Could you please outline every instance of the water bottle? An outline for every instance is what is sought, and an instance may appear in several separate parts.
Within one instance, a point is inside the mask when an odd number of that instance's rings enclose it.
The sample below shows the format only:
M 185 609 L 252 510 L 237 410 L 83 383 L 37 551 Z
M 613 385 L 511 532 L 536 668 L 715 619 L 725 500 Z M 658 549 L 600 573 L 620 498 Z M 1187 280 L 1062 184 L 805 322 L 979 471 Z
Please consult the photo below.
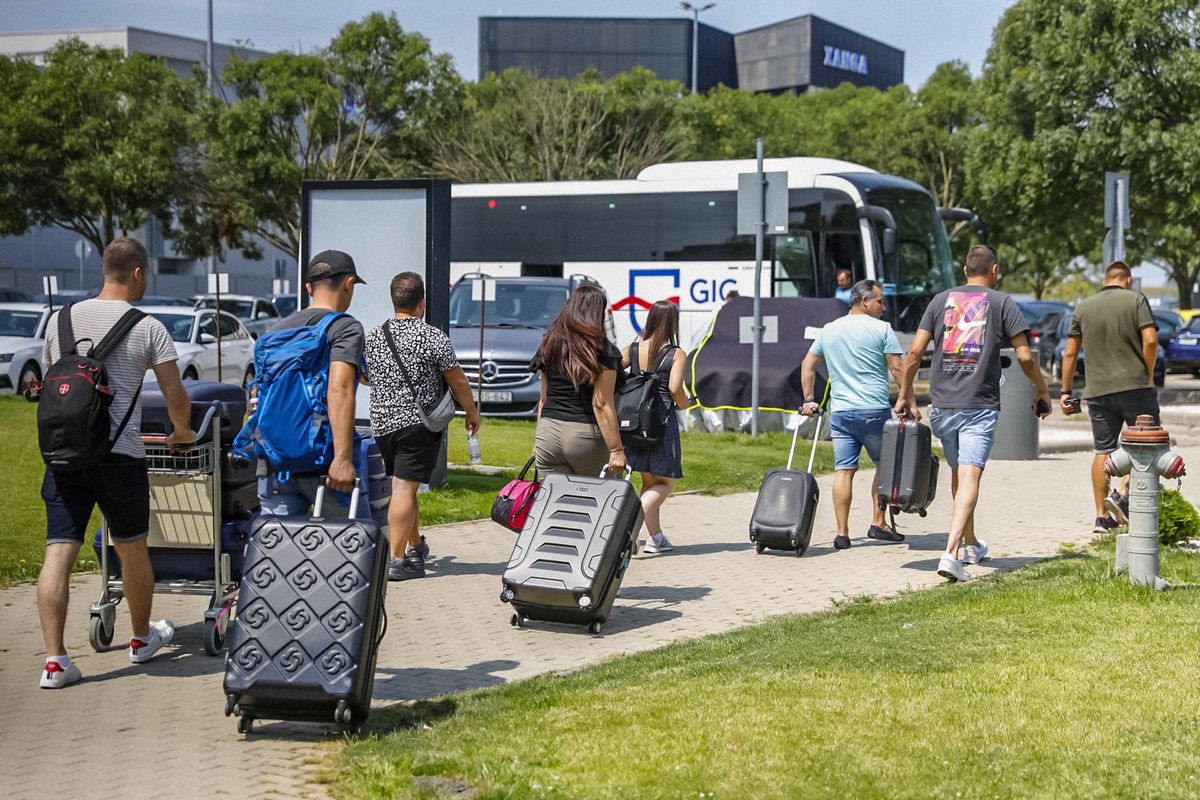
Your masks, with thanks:
M 482 455 L 481 446 L 477 434 L 472 433 L 467 435 L 467 441 L 469 457 L 469 463 L 472 465 L 478 465 L 482 464 Z

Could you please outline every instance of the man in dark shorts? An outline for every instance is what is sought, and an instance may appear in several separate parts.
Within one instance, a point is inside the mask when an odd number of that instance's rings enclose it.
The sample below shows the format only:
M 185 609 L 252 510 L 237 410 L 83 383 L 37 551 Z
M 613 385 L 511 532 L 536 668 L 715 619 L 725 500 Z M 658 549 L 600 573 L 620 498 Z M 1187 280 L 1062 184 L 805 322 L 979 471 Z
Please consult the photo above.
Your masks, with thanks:
M 41 493 L 47 516 L 46 556 L 37 582 L 37 602 L 47 655 L 40 682 L 41 688 L 58 689 L 82 679 L 81 671 L 68 657 L 64 641 L 71 569 L 85 540 L 93 508 L 99 507 L 122 566 L 122 579 L 132 627 L 129 653 L 132 663 L 145 663 L 173 639 L 175 625 L 168 620 L 150 621 L 154 576 L 146 542 L 150 519 L 150 488 L 141 431 L 140 387 L 147 371 L 152 369 L 167 403 L 174 430 L 167 442 L 172 445 L 192 442 L 189 398 L 180 380 L 175 345 L 162 323 L 148 315 L 138 323 L 103 362 L 114 397 L 109 409 L 112 435 L 118 435 L 108 455 L 92 468 L 66 471 L 46 468 Z M 70 316 L 74 338 L 98 343 L 145 293 L 148 283 L 149 259 L 141 242 L 123 237 L 110 243 L 103 252 L 104 285 L 98 297 L 72 304 Z M 59 360 L 64 342 L 60 342 L 57 313 L 48 322 L 42 358 L 47 366 Z M 119 427 L 128 412 L 128 420 L 118 436 Z
M 362 323 L 352 317 L 345 316 L 330 324 L 327 335 L 330 347 L 330 356 L 327 397 L 334 454 L 327 471 L 308 473 L 293 473 L 287 481 L 280 481 L 264 461 L 260 459 L 259 496 L 263 514 L 306 516 L 315 501 L 318 488 L 323 484 L 336 492 L 351 492 L 358 478 L 354 462 L 355 406 L 364 338 Z M 310 305 L 281 320 L 273 326 L 272 331 L 317 324 L 328 313 L 345 313 L 351 303 L 356 283 L 366 283 L 357 274 L 353 259 L 342 251 L 328 250 L 317 254 L 310 262 L 305 284 L 311 298 Z M 334 518 L 348 516 L 349 507 L 340 505 L 327 495 L 322 515 Z M 365 519 L 372 518 L 364 485 L 356 516 Z
M 1094 441 L 1094 456 L 1091 473 L 1096 518 L 1093 531 L 1101 534 L 1127 523 L 1128 492 L 1109 491 L 1109 477 L 1104 469 L 1105 457 L 1119 447 L 1118 439 L 1123 425 L 1132 425 L 1139 414 L 1152 415 L 1157 423 L 1159 419 L 1159 407 L 1153 377 L 1158 347 L 1157 330 L 1146 297 L 1131 290 L 1132 280 L 1131 270 L 1124 262 L 1116 261 L 1108 266 L 1101 291 L 1080 302 L 1073 313 L 1063 358 L 1060 405 L 1066 414 L 1075 412 L 1070 403 L 1078 356 L 1086 344 L 1086 383 L 1082 397 L 1087 400 Z
M 443 331 L 424 322 L 426 308 L 424 283 L 419 274 L 404 271 L 393 278 L 390 289 L 395 316 L 367 334 L 365 351 L 371 388 L 370 419 L 392 486 L 388 520 L 391 557 L 387 578 L 398 581 L 424 577 L 428 547 L 419 531 L 417 492 L 421 484 L 428 484 L 437 462 L 443 431 L 433 432 L 424 426 L 416 405 L 427 411 L 435 407 L 443 395 L 443 381 L 449 386 L 458 405 L 465 411 L 467 433 L 477 433 L 481 421 L 467 379 L 458 362 L 448 336 Z

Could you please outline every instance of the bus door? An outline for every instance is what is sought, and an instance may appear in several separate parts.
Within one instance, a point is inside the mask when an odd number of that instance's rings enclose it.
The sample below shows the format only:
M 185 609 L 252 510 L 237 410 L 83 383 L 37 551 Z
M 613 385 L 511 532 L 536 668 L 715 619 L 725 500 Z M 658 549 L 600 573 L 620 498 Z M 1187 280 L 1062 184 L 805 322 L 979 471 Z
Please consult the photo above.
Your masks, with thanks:
M 815 297 L 832 297 L 837 286 L 837 274 L 845 268 L 851 271 L 852 284 L 867 277 L 864 262 L 861 231 L 857 229 L 850 231 L 827 230 L 821 232 L 820 268 L 817 272 L 817 285 Z
M 817 285 L 812 232 L 794 227 L 787 236 L 771 237 L 775 249 L 772 295 L 776 297 L 814 297 Z

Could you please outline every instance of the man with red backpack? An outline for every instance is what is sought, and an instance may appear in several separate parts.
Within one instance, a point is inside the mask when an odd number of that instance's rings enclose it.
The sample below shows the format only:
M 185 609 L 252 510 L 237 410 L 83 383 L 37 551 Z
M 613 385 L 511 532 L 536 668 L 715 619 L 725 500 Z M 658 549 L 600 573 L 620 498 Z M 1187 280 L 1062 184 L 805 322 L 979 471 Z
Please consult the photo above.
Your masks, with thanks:
M 92 511 L 98 504 L 121 563 L 123 587 L 131 618 L 130 660 L 144 664 L 173 639 L 174 625 L 168 620 L 150 621 L 154 576 L 146 541 L 149 529 L 150 493 L 141 429 L 140 389 L 147 371 L 152 369 L 166 401 L 174 429 L 167 443 L 179 447 L 192 442 L 189 397 L 180 380 L 174 343 L 162 323 L 134 309 L 131 303 L 142 299 L 148 285 L 149 259 L 143 244 L 125 236 L 110 243 L 103 252 L 104 285 L 98 297 L 67 306 L 49 318 L 43 356 L 47 369 L 40 393 L 38 413 L 39 446 L 47 466 L 41 491 L 47 514 L 47 547 L 37 586 L 37 604 L 48 656 L 40 679 L 41 688 L 58 689 L 80 680 L 83 675 L 67 654 L 63 636 L 68 605 L 70 572 L 85 538 Z

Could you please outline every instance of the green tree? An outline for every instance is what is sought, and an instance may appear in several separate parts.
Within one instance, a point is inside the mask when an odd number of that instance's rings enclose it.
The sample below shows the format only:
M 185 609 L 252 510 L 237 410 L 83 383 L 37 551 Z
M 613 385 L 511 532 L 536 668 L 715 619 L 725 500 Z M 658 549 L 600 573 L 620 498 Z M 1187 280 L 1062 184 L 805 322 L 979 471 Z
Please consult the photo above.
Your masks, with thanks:
M 194 192 L 195 201 L 184 216 L 188 250 L 198 255 L 222 244 L 254 253 L 254 235 L 298 256 L 301 182 L 309 179 L 355 179 L 417 175 L 432 156 L 436 142 L 461 100 L 462 86 L 448 55 L 434 53 L 425 37 L 402 30 L 394 14 L 372 13 L 360 21 L 346 23 L 326 49 L 313 54 L 277 53 L 255 61 L 231 59 L 221 79 L 233 92 L 234 100 L 210 108 L 206 123 L 210 133 L 202 179 Z
M 969 192 L 977 198 L 1004 244 L 1046 264 L 1067 264 L 1076 254 L 1098 261 L 1104 232 L 1102 214 L 1103 173 L 1107 170 L 1130 171 L 1133 224 L 1126 260 L 1150 259 L 1164 267 L 1180 290 L 1181 306 L 1191 307 L 1191 287 L 1200 274 L 1200 260 L 1195 257 L 1200 237 L 1195 215 L 1200 211 L 1200 23 L 1192 0 L 1022 0 L 1006 11 L 996 30 L 979 85 L 984 124 L 969 137 Z
M 658 81 L 653 73 L 640 67 L 606 80 L 593 69 L 573 79 L 540 79 L 516 68 L 490 75 L 468 87 L 463 109 L 451 132 L 436 147 L 431 166 L 433 174 L 461 182 L 577 180 L 635 177 L 643 167 L 672 158 L 678 149 L 670 136 L 682 89 L 681 83 Z
M 71 38 L 46 52 L 44 70 L 19 59 L 0 58 L 0 178 L 0 233 L 18 236 L 34 226 L 58 226 L 78 233 L 101 251 L 114 238 L 140 226 L 153 214 L 168 225 L 195 161 L 195 145 L 189 120 L 197 105 L 199 83 L 180 77 L 158 60 L 137 54 L 127 57 L 119 51 L 92 47 Z

